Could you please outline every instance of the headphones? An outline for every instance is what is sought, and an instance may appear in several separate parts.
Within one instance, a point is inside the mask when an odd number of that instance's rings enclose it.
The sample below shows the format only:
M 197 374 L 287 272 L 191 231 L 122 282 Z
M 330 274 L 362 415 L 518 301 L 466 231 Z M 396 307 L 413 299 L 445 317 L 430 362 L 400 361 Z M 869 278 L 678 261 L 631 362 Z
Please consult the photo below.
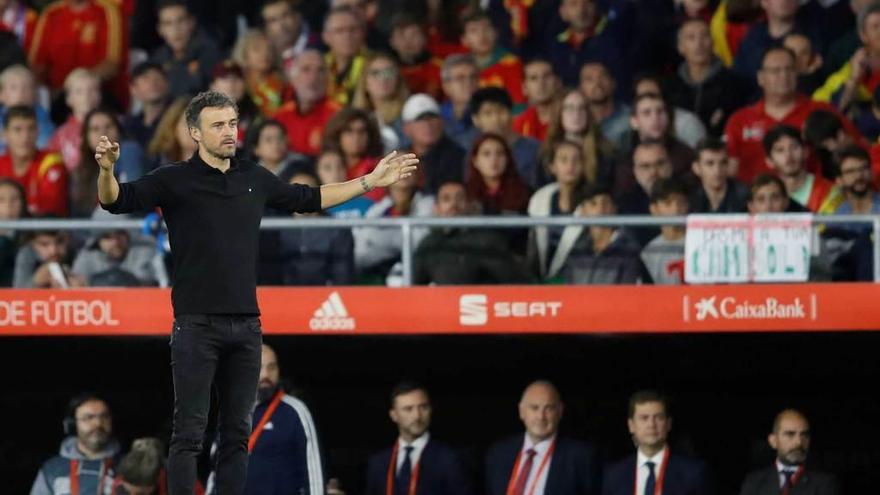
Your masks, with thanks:
M 83 392 L 72 398 L 68 404 L 65 416 L 62 421 L 62 429 L 65 436 L 73 436 L 77 435 L 77 428 L 76 411 L 85 403 L 94 400 L 107 403 L 104 399 L 96 394 L 89 392 Z

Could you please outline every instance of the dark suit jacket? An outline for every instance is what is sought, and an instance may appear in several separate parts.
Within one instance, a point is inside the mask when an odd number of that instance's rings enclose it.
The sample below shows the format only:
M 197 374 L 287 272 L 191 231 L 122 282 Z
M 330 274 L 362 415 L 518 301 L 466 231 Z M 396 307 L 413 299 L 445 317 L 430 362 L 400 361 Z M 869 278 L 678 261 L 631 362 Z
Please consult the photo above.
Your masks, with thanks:
M 662 489 L 663 495 L 706 495 L 711 493 L 707 467 L 705 462 L 684 456 L 671 453 L 669 458 Z M 603 479 L 602 495 L 633 495 L 635 485 L 636 455 L 634 454 L 625 459 L 607 467 Z
M 469 480 L 464 474 L 461 463 L 456 453 L 448 446 L 431 438 L 422 452 L 419 461 L 419 477 L 416 491 L 416 495 L 471 495 L 472 491 Z M 366 495 L 386 495 L 386 484 L 389 465 L 391 461 L 392 448 L 388 448 L 370 457 L 368 463 Z
M 587 443 L 557 436 L 557 443 L 550 463 L 544 495 L 598 495 L 599 471 L 595 449 Z M 501 441 L 492 446 L 486 455 L 486 483 L 487 495 L 504 495 L 510 480 L 517 456 L 523 446 L 524 435 L 520 434 Z
M 790 495 L 838 495 L 840 491 L 837 481 L 832 475 L 807 469 L 790 491 Z M 781 491 L 779 483 L 779 475 L 774 465 L 764 469 L 752 472 L 748 475 L 743 483 L 740 493 L 742 495 L 779 495 Z

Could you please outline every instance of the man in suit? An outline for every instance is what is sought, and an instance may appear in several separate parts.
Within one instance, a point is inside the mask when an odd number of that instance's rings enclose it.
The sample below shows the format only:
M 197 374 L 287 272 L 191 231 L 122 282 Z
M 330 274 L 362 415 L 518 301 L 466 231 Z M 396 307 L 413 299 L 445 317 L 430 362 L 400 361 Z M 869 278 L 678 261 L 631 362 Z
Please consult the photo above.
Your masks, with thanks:
M 490 448 L 486 458 L 487 495 L 594 495 L 598 493 L 599 480 L 595 450 L 586 443 L 557 435 L 559 423 L 563 413 L 563 405 L 556 387 L 551 383 L 544 381 L 535 381 L 526 388 L 519 404 L 519 415 L 526 429 L 525 434 L 518 434 L 497 443 Z
M 451 448 L 433 439 L 428 431 L 431 421 L 432 409 L 427 389 L 422 385 L 412 382 L 402 382 L 392 389 L 390 418 L 398 427 L 399 437 L 392 448 L 386 449 L 370 457 L 368 464 L 366 495 L 471 495 L 471 486 L 463 471 L 459 458 Z
M 705 495 L 710 493 L 706 463 L 670 451 L 667 440 L 673 420 L 669 414 L 668 400 L 661 394 L 655 391 L 638 391 L 630 397 L 629 408 L 628 428 L 637 449 L 636 453 L 608 467 L 604 474 L 602 495 Z
M 836 479 L 831 475 L 810 469 L 805 469 L 805 464 L 810 444 L 810 434 L 809 424 L 804 414 L 792 409 L 786 409 L 779 413 L 775 419 L 772 432 L 768 435 L 768 443 L 776 452 L 776 459 L 773 465 L 749 474 L 743 484 L 740 495 L 837 495 L 840 491 Z

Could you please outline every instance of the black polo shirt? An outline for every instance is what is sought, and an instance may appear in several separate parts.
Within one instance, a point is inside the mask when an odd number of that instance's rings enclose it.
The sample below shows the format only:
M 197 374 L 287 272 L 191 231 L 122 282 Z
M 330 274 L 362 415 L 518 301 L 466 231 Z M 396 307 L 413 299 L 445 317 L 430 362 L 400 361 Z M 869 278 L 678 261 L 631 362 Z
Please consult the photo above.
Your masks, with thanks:
M 101 206 L 112 213 L 128 213 L 161 208 L 168 228 L 174 268 L 173 275 L 172 301 L 175 315 L 192 314 L 259 314 L 256 296 L 256 282 L 259 227 L 265 206 L 285 211 L 306 212 L 320 212 L 321 200 L 319 188 L 285 184 L 269 171 L 247 160 L 232 159 L 230 168 L 224 173 L 206 164 L 197 153 L 190 160 L 160 167 L 135 182 L 120 184 L 120 193 L 115 203 Z

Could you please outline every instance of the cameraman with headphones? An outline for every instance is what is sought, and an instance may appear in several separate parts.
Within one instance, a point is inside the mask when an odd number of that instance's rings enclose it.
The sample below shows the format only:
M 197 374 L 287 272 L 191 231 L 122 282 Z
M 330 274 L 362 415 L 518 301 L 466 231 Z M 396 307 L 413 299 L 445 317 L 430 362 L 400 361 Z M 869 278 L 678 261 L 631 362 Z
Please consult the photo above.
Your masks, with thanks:
M 71 400 L 63 426 L 66 437 L 62 442 L 58 455 L 50 459 L 43 464 L 31 489 L 30 495 L 107 495 L 112 491 L 114 468 L 120 455 L 120 445 L 112 436 L 112 418 L 107 402 L 95 394 L 86 393 L 78 396 Z

